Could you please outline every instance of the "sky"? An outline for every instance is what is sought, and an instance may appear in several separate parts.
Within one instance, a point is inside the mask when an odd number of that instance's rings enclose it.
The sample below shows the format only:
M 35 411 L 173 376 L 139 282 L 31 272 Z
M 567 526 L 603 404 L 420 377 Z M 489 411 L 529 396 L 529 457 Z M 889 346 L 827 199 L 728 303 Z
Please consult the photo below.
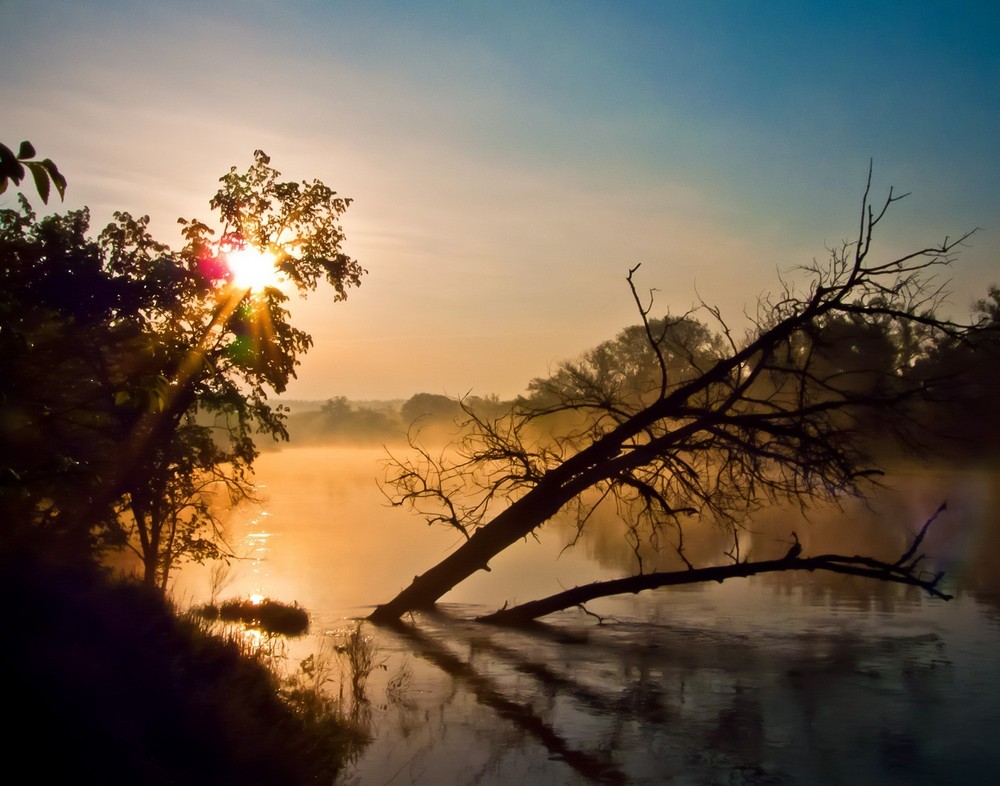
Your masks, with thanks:
M 293 317 L 316 341 L 286 393 L 293 399 L 394 399 L 421 393 L 515 396 L 532 380 L 639 320 L 624 276 L 639 262 L 639 289 L 655 291 L 655 312 L 683 313 L 702 300 L 718 307 L 734 326 L 790 271 L 854 237 L 870 161 L 876 200 L 893 188 L 911 195 L 893 207 L 876 241 L 877 254 L 909 251 L 979 228 L 950 272 L 953 314 L 963 318 L 1000 276 L 1000 10 L 996 2 L 815 2 L 786 0 L 619 2 L 556 1 L 452 2 L 226 1 L 0 0 L 0 140 L 12 148 L 24 138 L 57 163 L 70 182 L 63 208 L 90 206 L 97 229 L 118 209 L 151 216 L 154 236 L 178 244 L 177 217 L 209 217 L 208 201 L 230 165 L 245 170 L 260 147 L 287 180 L 319 179 L 354 201 L 343 219 L 348 251 L 369 273 L 340 304 L 321 289 L 293 308 Z

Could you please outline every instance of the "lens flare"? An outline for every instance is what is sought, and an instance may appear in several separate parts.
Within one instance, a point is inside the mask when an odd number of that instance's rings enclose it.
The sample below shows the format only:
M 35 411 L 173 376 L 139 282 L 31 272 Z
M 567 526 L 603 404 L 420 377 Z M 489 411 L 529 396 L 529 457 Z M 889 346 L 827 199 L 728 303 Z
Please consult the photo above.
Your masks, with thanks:
M 240 249 L 228 252 L 225 256 L 227 264 L 232 274 L 232 280 L 234 285 L 239 288 L 259 292 L 269 288 L 277 288 L 282 283 L 280 274 L 275 265 L 276 260 L 272 254 L 250 247 Z

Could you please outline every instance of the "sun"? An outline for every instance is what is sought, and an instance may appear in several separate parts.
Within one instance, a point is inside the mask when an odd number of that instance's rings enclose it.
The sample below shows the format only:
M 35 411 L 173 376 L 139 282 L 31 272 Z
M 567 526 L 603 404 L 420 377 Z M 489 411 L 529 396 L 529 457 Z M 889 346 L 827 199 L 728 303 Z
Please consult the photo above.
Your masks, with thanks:
M 268 288 L 278 288 L 283 281 L 275 265 L 276 260 L 272 254 L 250 247 L 235 250 L 226 253 L 226 262 L 232 274 L 232 282 L 236 287 L 254 292 L 260 292 Z

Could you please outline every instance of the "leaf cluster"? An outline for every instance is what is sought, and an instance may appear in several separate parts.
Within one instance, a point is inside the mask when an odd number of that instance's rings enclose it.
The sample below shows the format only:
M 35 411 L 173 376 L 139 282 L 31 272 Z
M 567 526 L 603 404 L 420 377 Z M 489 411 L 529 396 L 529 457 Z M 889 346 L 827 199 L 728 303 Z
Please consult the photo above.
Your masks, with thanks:
M 221 244 L 248 245 L 274 253 L 279 270 L 301 291 L 313 290 L 323 280 L 333 288 L 336 300 L 345 299 L 348 287 L 359 285 L 364 271 L 357 262 L 343 251 L 345 237 L 340 221 L 352 200 L 342 197 L 319 180 L 297 182 L 280 180 L 280 173 L 270 166 L 270 159 L 262 150 L 255 150 L 253 166 L 241 174 L 235 166 L 221 179 L 222 187 L 210 202 L 211 208 L 218 212 L 222 227 Z
M 21 141 L 17 154 L 0 142 L 0 194 L 4 193 L 11 182 L 19 186 L 26 174 L 30 172 L 38 194 L 46 205 L 53 185 L 60 198 L 64 198 L 67 181 L 50 158 L 36 160 L 36 151 L 29 141 Z

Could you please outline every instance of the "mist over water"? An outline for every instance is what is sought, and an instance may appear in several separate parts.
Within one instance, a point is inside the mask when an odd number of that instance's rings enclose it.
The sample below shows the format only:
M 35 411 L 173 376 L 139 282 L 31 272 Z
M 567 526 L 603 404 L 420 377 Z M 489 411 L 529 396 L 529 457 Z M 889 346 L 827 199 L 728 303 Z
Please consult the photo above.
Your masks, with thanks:
M 937 471 L 911 468 L 891 480 L 891 488 L 867 505 L 845 498 L 840 510 L 768 511 L 748 525 L 744 546 L 757 560 L 781 555 L 795 529 L 808 555 L 834 551 L 894 558 L 944 498 L 950 504 L 924 544 L 930 570 L 947 569 L 950 603 L 927 598 L 914 590 L 843 576 L 791 573 L 612 598 L 560 613 L 532 632 L 493 629 L 463 619 L 572 586 L 635 571 L 634 555 L 610 520 L 597 520 L 586 538 L 563 552 L 574 533 L 568 523 L 551 522 L 534 538 L 517 544 L 443 599 L 443 614 L 409 617 L 400 629 L 366 627 L 384 661 L 369 682 L 365 717 L 374 740 L 344 776 L 344 783 L 992 783 L 1000 758 L 993 741 L 1000 728 L 1000 613 L 991 599 L 999 596 L 990 544 L 997 542 L 997 473 L 991 469 Z M 236 509 L 229 523 L 231 541 L 246 558 L 235 562 L 223 597 L 257 594 L 303 605 L 312 614 L 312 636 L 289 646 L 290 660 L 316 649 L 326 633 L 345 629 L 457 546 L 462 535 L 427 525 L 406 511 L 390 507 L 376 485 L 384 452 L 378 448 L 308 447 L 263 454 L 257 467 L 264 505 Z M 174 595 L 198 603 L 210 594 L 209 570 L 191 565 L 179 574 Z M 691 531 L 687 556 L 718 555 L 723 533 Z M 401 669 L 410 676 L 401 690 L 389 686 Z M 659 567 L 678 567 L 666 551 Z M 657 557 L 645 553 L 647 570 Z

